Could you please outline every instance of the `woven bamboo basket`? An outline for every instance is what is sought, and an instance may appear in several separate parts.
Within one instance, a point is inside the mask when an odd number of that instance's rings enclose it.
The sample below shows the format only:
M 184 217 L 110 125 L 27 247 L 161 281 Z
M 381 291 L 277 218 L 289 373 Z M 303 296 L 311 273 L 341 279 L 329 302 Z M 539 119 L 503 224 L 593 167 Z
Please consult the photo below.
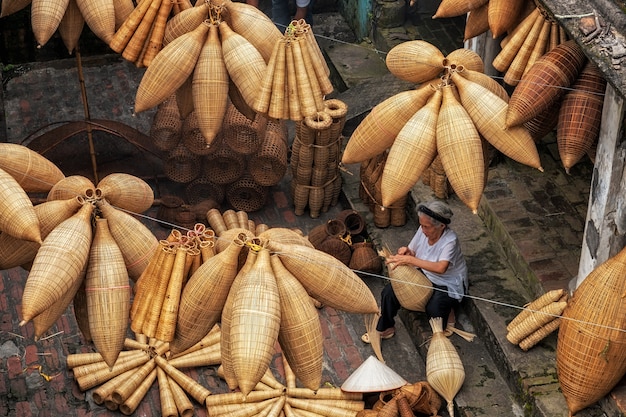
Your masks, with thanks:
M 197 178 L 201 174 L 202 168 L 202 157 L 193 153 L 184 144 L 179 143 L 168 155 L 164 162 L 164 171 L 166 176 L 173 181 L 186 184 Z
M 271 265 L 277 284 L 280 301 L 281 320 L 278 338 L 283 354 L 296 376 L 307 389 L 316 390 L 320 387 L 322 374 L 323 351 L 322 334 L 319 318 L 316 308 L 309 301 L 309 296 L 305 289 L 296 278 L 286 269 L 277 255 L 272 255 L 271 260 Z
M 48 193 L 47 198 L 48 201 L 55 200 L 65 200 L 75 198 L 78 196 L 86 196 L 87 194 L 94 195 L 95 193 L 95 186 L 91 180 L 83 176 L 77 175 L 72 175 L 57 181 Z
M 202 48 L 193 74 L 192 89 L 193 102 L 198 121 L 198 127 L 204 139 L 205 145 L 209 147 L 221 129 L 228 105 L 229 76 L 222 57 L 222 50 L 219 38 L 219 31 L 217 25 L 211 24 L 206 41 Z
M 509 99 L 508 93 L 501 84 L 497 82 L 495 79 L 480 72 L 474 71 L 464 67 L 462 68 L 457 68 L 456 72 L 468 80 L 476 83 L 486 88 L 507 103 L 508 103 Z
M 182 352 L 202 339 L 213 327 L 219 321 L 227 296 L 237 272 L 239 254 L 243 246 L 243 240 L 232 240 L 226 249 L 205 261 L 189 279 L 182 292 L 176 327 L 175 337 L 170 343 L 170 350 L 174 353 Z
M 507 111 L 507 104 L 489 90 L 464 78 L 455 72 L 451 77 L 460 94 L 462 104 L 481 135 L 491 144 L 504 154 L 518 162 L 542 171 L 541 163 L 535 142 L 527 129 L 523 126 L 510 127 L 505 129 L 504 125 Z
M 342 158 L 342 163 L 349 164 L 361 162 L 380 154 L 385 150 L 390 147 L 399 132 L 404 125 L 427 101 L 435 91 L 427 86 L 399 93 L 376 105 L 354 131 L 346 145 Z
M 489 1 L 483 0 L 442 0 L 432 18 L 446 18 L 460 16 L 465 14 L 473 10 L 486 4 Z
M 241 276 L 241 281 L 233 300 L 230 330 L 230 351 L 232 359 L 234 372 L 240 389 L 245 396 L 251 391 L 262 378 L 268 368 L 273 356 L 281 322 L 281 307 L 276 279 L 270 261 L 270 252 L 264 248 L 258 252 L 256 260 L 247 274 Z
M 52 162 L 38 153 L 22 145 L 10 143 L 0 143 L 0 168 L 10 174 L 26 192 L 49 192 L 52 187 L 59 181 L 65 178 L 61 170 Z
M 477 8 L 472 10 L 468 13 L 464 31 L 464 41 L 466 41 L 482 34 L 489 30 L 488 13 L 488 3 Z
M 228 230 L 232 230 L 234 229 L 241 228 L 238 217 L 236 211 L 232 209 L 228 209 L 223 212 L 222 215 L 223 218 L 225 223 Z
M 437 154 L 437 120 L 442 100 L 442 92 L 439 90 L 432 95 L 427 104 L 414 114 L 401 129 L 389 150 L 381 180 L 382 198 L 382 206 L 389 206 L 401 197 L 407 194 L 419 179 L 423 171 L 429 167 Z
M 34 206 L 35 213 L 39 221 L 40 234 L 42 239 L 45 239 L 50 232 L 63 221 L 72 216 L 81 206 L 83 202 L 82 198 L 77 197 L 73 199 L 52 201 L 42 203 Z M 40 246 L 38 242 L 24 240 L 14 237 L 7 233 L 0 233 L 0 269 L 8 269 L 32 262 Z
M 437 122 L 437 150 L 449 181 L 456 195 L 476 214 L 485 183 L 485 175 L 483 150 L 480 137 L 472 120 L 465 109 L 454 96 L 451 85 L 443 88 L 443 99 Z
M 4 17 L 12 14 L 28 6 L 32 2 L 24 0 L 14 0 L 10 1 L 3 1 L 1 6 L 0 13 L 0 17 Z
M 96 349 L 111 368 L 122 350 L 126 333 L 130 308 L 130 293 L 129 276 L 122 253 L 115 240 L 109 230 L 107 218 L 97 218 L 95 225 L 95 230 L 88 260 L 88 265 L 85 280 L 85 287 L 89 317 L 90 332 Z
M 198 3 L 196 7 L 187 9 L 173 16 L 167 23 L 163 41 L 164 47 L 177 38 L 184 34 L 192 31 L 202 24 L 208 16 L 208 10 L 207 3 Z
M 112 38 L 115 32 L 115 12 L 113 2 L 104 4 L 98 1 L 82 0 L 76 2 L 86 23 L 94 34 L 103 41 L 108 44 Z
M 571 417 L 580 410 L 598 401 L 610 391 L 620 380 L 626 372 L 626 338 L 623 330 L 626 326 L 626 312 L 623 295 L 626 291 L 623 275 L 626 268 L 626 251 L 622 250 L 616 255 L 595 268 L 576 289 L 565 310 L 559 328 L 556 357 L 557 373 L 562 391 L 565 397 Z
M 147 266 L 152 255 L 158 246 L 158 240 L 149 228 L 136 218 L 120 210 L 114 208 L 105 200 L 100 200 L 97 204 L 98 209 L 102 212 L 103 217 L 107 219 L 109 228 L 113 237 L 121 250 L 130 278 L 136 281 Z
M 218 208 L 214 208 L 209 210 L 206 215 L 208 223 L 217 236 L 220 237 L 223 233 L 227 231 L 227 227 L 224 221 L 222 214 Z
M 438 77 L 443 70 L 443 64 L 444 56 L 437 47 L 423 40 L 414 40 L 401 43 L 391 49 L 387 55 L 385 62 L 387 67 L 392 74 L 403 80 L 418 84 Z
M 258 92 L 258 87 L 261 83 L 266 69 L 266 64 L 264 59 L 258 50 L 245 38 L 232 30 L 226 22 L 222 21 L 219 26 L 222 43 L 223 59 L 231 79 L 237 87 L 246 104 L 251 107 L 254 103 Z
M 572 90 L 565 93 L 559 113 L 557 128 L 557 142 L 562 163 L 567 173 L 569 173 L 570 168 L 582 159 L 597 140 L 599 135 L 602 116 L 603 100 L 603 94 L 606 88 L 606 81 L 595 65 L 588 61 L 572 86 Z
M 209 28 L 208 24 L 201 24 L 192 31 L 180 36 L 165 46 L 147 69 L 142 78 L 137 90 L 134 111 L 138 113 L 157 106 L 179 89 L 192 73 L 207 35 Z
M 248 166 L 248 171 L 256 183 L 262 186 L 270 186 L 278 184 L 284 176 L 287 170 L 287 145 L 286 132 L 282 125 L 272 123 L 268 125 L 265 137 L 261 144 L 259 149 L 251 156 Z
M 307 185 L 299 184 L 295 182 L 292 182 L 293 187 L 292 196 L 294 203 L 294 213 L 299 216 L 304 214 L 304 211 L 308 203 L 309 193 L 310 189 Z
M 253 212 L 262 208 L 265 204 L 270 190 L 266 187 L 258 184 L 253 178 L 248 175 L 245 175 L 229 185 L 226 191 L 226 199 L 231 206 L 238 210 L 242 210 L 246 212 Z
M 240 34 L 250 42 L 259 52 L 267 63 L 268 62 L 275 44 L 281 37 L 281 33 L 269 17 L 255 7 L 240 3 L 228 1 L 226 5 L 227 12 L 226 19 L 234 31 Z
M 226 146 L 222 145 L 216 151 L 204 157 L 204 167 L 202 171 L 202 177 L 206 178 L 215 183 L 223 185 L 232 183 L 241 177 L 246 170 L 246 162 L 243 156 L 233 151 Z
M 243 155 L 249 155 L 254 153 L 259 148 L 264 136 L 259 134 L 257 127 L 258 121 L 256 117 L 254 121 L 249 119 L 245 116 L 231 103 L 228 107 L 224 117 L 223 126 L 224 144 L 229 147 L 233 151 Z
M 502 45 L 501 49 L 497 56 L 493 60 L 492 65 L 499 71 L 505 73 L 515 58 L 515 57 L 535 22 L 540 16 L 540 12 L 538 8 L 536 8 L 519 24 L 513 29 L 505 39 L 506 43 Z
M 194 415 L 194 406 L 187 395 L 184 390 L 175 380 L 168 376 L 168 381 L 177 407 L 178 413 L 181 417 L 190 417 Z
M 157 148 L 163 151 L 171 151 L 181 141 L 182 121 L 176 99 L 176 95 L 174 94 L 158 105 L 154 116 L 150 130 L 150 137 Z
M 277 83 L 283 83 L 283 88 L 285 81 L 285 67 L 286 63 L 285 58 L 285 40 L 281 39 L 275 43 L 269 60 L 267 63 L 267 68 L 262 80 L 256 100 L 253 104 L 253 108 L 256 112 L 269 115 L 270 109 L 270 105 L 278 100 L 278 96 L 274 97 L 273 90 L 274 78 L 277 77 Z M 284 96 L 284 87 L 282 91 L 276 91 L 277 94 Z M 284 116 L 281 113 L 279 117 Z
M 166 342 L 170 342 L 173 340 L 180 303 L 181 291 L 188 277 L 188 261 L 194 248 L 189 248 L 184 245 L 179 245 L 176 249 L 174 261 L 161 305 L 158 321 L 154 337 L 158 340 Z M 195 222 L 195 214 L 191 217 Z
M 516 86 L 529 65 L 533 65 L 529 61 L 535 47 L 540 44 L 539 41 L 540 35 L 548 36 L 550 25 L 550 23 L 544 19 L 540 13 L 533 24 L 533 25 L 506 72 L 503 80 L 507 85 Z M 545 38 L 541 41 L 545 46 Z M 545 26 L 546 31 L 543 30 Z
M 310 231 L 307 237 L 312 246 L 317 249 L 328 237 L 342 237 L 346 235 L 347 231 L 345 224 L 342 220 L 335 218 L 336 219 L 331 219 L 326 222 L 315 227 Z
M 564 92 L 563 88 L 554 87 L 569 87 L 573 84 L 586 61 L 583 51 L 572 39 L 571 40 L 560 44 L 538 60 L 519 83 L 511 96 L 506 118 L 506 127 L 516 126 L 528 121 L 550 107 Z
M 465 373 L 463 364 L 455 347 L 443 333 L 441 318 L 434 318 L 429 320 L 433 333 L 428 349 L 426 363 L 426 377 L 428 382 L 447 402 L 447 408 L 450 416 L 454 416 L 454 405 L 453 400 L 463 384 L 465 377 Z
M 91 217 L 94 206 L 86 202 L 75 215 L 64 221 L 51 231 L 41 246 L 33 262 L 22 296 L 22 310 L 23 324 L 42 312 L 63 296 L 66 291 L 81 277 L 88 258 L 90 245 L 92 240 Z
M 261 232 L 257 234 L 260 239 L 276 240 L 284 243 L 291 244 L 297 244 L 306 246 L 313 247 L 312 243 L 304 236 L 300 233 L 291 229 L 284 228 L 280 227 L 273 227 Z
M 74 313 L 74 317 L 76 320 L 78 328 L 84 340 L 91 343 L 92 338 L 90 333 L 88 319 L 86 296 L 84 289 L 84 278 L 81 284 L 74 297 L 72 301 Z
M 408 194 L 407 194 L 395 201 L 390 208 L 390 225 L 396 227 L 400 227 L 406 224 L 407 219 L 406 202 L 408 198 Z
M 475 52 L 471 50 L 463 48 L 454 50 L 445 57 L 445 64 L 449 66 L 462 66 L 470 70 L 482 73 L 484 72 L 484 64 L 482 58 Z
M 514 28 L 518 18 L 524 7 L 524 2 L 520 0 L 509 1 L 497 0 L 490 3 L 488 12 L 490 29 L 493 35 L 494 39 Z
M 142 213 L 148 210 L 152 205 L 154 201 L 154 192 L 149 184 L 140 178 L 129 174 L 121 173 L 112 173 L 102 178 L 98 183 L 97 188 L 101 190 L 103 197 L 112 205 L 136 213 Z
M 32 203 L 25 191 L 11 175 L 2 169 L 0 169 L 0 231 L 8 234 L 16 238 L 34 242 L 41 244 L 42 240 L 39 222 Z
M 342 239 L 343 236 L 329 236 L 321 242 L 316 248 L 318 250 L 329 254 L 343 263 L 344 265 L 349 266 L 352 255 L 352 251 L 351 247 L 347 242 Z
M 562 297 L 567 296 L 564 289 L 555 289 L 557 290 L 552 290 L 545 293 L 531 302 L 524 306 L 526 308 L 520 312 L 507 326 L 507 331 L 509 331 L 524 320 L 532 315 L 533 310 L 537 310 L 546 306 L 551 303 L 559 301 Z
M 184 80 L 184 81 L 179 88 L 175 92 L 177 103 L 181 117 L 183 120 L 189 116 L 193 112 L 194 108 L 193 103 L 193 79 L 191 76 Z
M 168 364 L 166 359 L 161 356 L 156 356 L 154 359 L 158 366 L 161 368 L 190 395 L 197 401 L 203 405 L 205 399 L 212 393 L 198 382 L 183 372 Z
M 532 312 L 529 317 L 523 320 L 518 324 L 512 327 L 507 334 L 507 340 L 513 344 L 517 344 L 537 330 L 546 325 L 559 316 L 560 316 L 567 304 L 566 300 L 561 302 L 553 302 Z
M 358 313 L 375 313 L 379 311 L 376 301 L 371 292 L 359 277 L 340 261 L 326 253 L 299 245 L 285 245 L 272 241 L 268 241 L 268 248 L 277 253 L 284 265 L 305 287 L 312 296 L 324 304 L 343 311 Z
M 382 272 L 382 259 L 378 255 L 371 242 L 364 241 L 363 242 L 352 243 L 352 255 L 349 264 L 350 269 L 358 271 L 372 273 L 376 274 Z
M 433 292 L 432 284 L 422 272 L 412 267 L 404 265 L 399 265 L 394 268 L 390 267 L 388 272 L 393 289 L 401 305 L 405 308 L 412 311 L 425 311 L 425 307 Z M 378 253 L 385 258 L 391 255 L 390 251 L 386 248 L 382 248 Z
M 212 135 L 210 142 L 200 128 L 199 121 L 199 114 L 195 109 L 184 119 L 181 134 L 181 140 L 185 147 L 193 153 L 197 155 L 207 155 L 215 151 L 219 147 L 215 145 L 212 145 L 219 135 L 217 132 Z
M 345 226 L 347 232 L 354 236 L 362 233 L 365 228 L 365 220 L 361 214 L 357 211 L 352 209 L 347 209 L 341 211 L 336 217 L 336 219 L 342 222 Z
M 58 28 L 59 34 L 69 54 L 73 54 L 77 46 L 81 34 L 84 27 L 84 19 L 78 7 L 76 0 L 70 0 Z
M 210 199 L 214 200 L 219 205 L 224 201 L 225 193 L 224 185 L 217 184 L 204 177 L 200 177 L 189 183 L 185 188 L 185 194 L 190 204 L 197 204 L 202 201 Z
M 545 111 L 534 117 L 527 122 L 523 123 L 523 126 L 527 128 L 532 137 L 535 142 L 542 140 L 546 136 L 555 130 L 558 124 L 558 118 L 562 102 L 562 98 L 556 101 Z

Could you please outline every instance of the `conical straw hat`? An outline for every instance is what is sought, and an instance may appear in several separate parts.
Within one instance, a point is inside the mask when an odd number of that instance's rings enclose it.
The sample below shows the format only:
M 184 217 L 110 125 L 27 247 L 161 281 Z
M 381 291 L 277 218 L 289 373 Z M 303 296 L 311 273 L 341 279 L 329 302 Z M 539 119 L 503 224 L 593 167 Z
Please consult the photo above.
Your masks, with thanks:
M 344 391 L 351 392 L 379 392 L 393 390 L 409 383 L 392 369 L 373 356 L 369 356 L 345 381 L 340 388 Z

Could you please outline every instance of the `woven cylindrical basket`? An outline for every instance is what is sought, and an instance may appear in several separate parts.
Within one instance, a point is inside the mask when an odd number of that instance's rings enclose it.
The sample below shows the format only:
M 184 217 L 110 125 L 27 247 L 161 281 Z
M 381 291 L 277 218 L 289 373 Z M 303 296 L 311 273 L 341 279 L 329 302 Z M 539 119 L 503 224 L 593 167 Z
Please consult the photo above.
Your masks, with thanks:
M 172 224 L 175 222 L 176 214 L 184 203 L 183 199 L 177 196 L 173 195 L 163 195 L 161 198 L 161 203 L 158 208 L 156 218 L 164 222 Z M 165 225 L 165 227 L 170 228 L 170 225 Z
M 231 102 L 227 109 L 223 125 L 224 143 L 232 150 L 243 155 L 249 155 L 257 151 L 264 137 L 258 130 L 258 117 L 253 121 L 244 116 Z
M 219 204 L 223 202 L 225 195 L 224 185 L 215 183 L 203 176 L 196 179 L 187 185 L 185 189 L 185 193 L 188 201 L 191 204 L 196 204 L 203 200 L 211 199 Z
M 340 212 L 335 218 L 340 221 L 344 224 L 347 231 L 352 235 L 358 235 L 364 230 L 365 226 L 365 221 L 361 214 L 355 210 L 351 209 L 347 209 Z
M 373 243 L 364 241 L 364 242 L 352 243 L 352 255 L 349 263 L 349 267 L 354 270 L 372 273 L 380 273 L 382 270 L 382 260 L 374 248 Z
M 164 171 L 166 176 L 174 182 L 183 183 L 189 183 L 198 177 L 201 173 L 201 156 L 197 155 L 192 152 L 182 144 L 178 144 L 169 154 L 164 162 Z
M 251 156 L 248 166 L 248 170 L 254 181 L 263 186 L 270 186 L 278 184 L 285 174 L 287 169 L 287 141 L 282 128 L 278 125 L 268 123 L 265 137 L 261 144 L 260 148 Z
M 302 215 L 308 203 L 309 187 L 305 185 L 301 185 L 296 183 L 297 182 L 292 182 L 293 187 L 292 196 L 294 203 L 294 213 L 297 215 Z
M 244 157 L 225 146 L 223 146 L 213 153 L 204 157 L 204 167 L 202 176 L 218 184 L 228 184 L 233 182 L 242 176 L 246 168 L 246 163 Z
M 182 129 L 182 122 L 178 106 L 176 100 L 176 95 L 174 94 L 157 107 L 150 130 L 150 136 L 154 144 L 159 150 L 166 151 L 170 151 L 180 142 Z
M 257 184 L 249 175 L 244 175 L 243 177 L 228 186 L 226 192 L 226 199 L 231 206 L 238 210 L 242 210 L 248 212 L 253 212 L 262 208 L 266 204 L 268 193 L 268 188 Z

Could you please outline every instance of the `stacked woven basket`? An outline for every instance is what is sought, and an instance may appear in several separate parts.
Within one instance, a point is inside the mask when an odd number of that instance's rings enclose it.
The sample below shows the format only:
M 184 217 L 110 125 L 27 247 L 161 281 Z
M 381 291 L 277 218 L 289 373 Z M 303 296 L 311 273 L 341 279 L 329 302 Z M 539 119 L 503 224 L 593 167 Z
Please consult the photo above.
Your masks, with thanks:
M 333 206 L 337 204 L 341 190 L 342 180 L 339 168 L 342 132 L 347 112 L 347 106 L 339 100 L 332 99 L 324 101 L 324 110 L 311 117 L 306 117 L 297 124 L 295 137 L 293 142 L 290 165 L 292 178 L 290 186 L 295 208 L 295 215 L 302 215 L 307 207 L 311 217 L 316 218 Z
M 287 171 L 287 132 L 284 122 L 268 120 L 260 115 L 252 121 L 239 112 L 235 106 L 230 104 L 224 118 L 221 131 L 211 145 L 207 146 L 203 135 L 197 125 L 197 119 L 194 111 L 181 121 L 176 103 L 176 96 L 172 96 L 167 101 L 160 105 L 155 115 L 150 135 L 156 146 L 168 151 L 168 156 L 164 162 L 165 175 L 173 181 L 185 184 L 186 198 L 189 204 L 194 205 L 209 199 L 219 205 L 226 201 L 234 209 L 249 212 L 258 210 L 265 205 L 269 188 L 281 181 Z

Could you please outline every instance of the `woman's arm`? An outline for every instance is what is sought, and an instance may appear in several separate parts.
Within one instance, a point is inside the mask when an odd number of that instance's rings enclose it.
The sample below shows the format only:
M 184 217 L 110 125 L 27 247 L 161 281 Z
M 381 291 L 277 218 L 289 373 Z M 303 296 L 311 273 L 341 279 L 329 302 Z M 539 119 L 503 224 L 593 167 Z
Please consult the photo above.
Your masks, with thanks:
M 436 262 L 428 261 L 418 258 L 411 254 L 406 254 L 402 255 L 398 254 L 387 257 L 385 262 L 390 268 L 392 270 L 399 265 L 408 265 L 435 273 L 442 274 L 446 272 L 450 263 L 448 260 L 441 260 Z

